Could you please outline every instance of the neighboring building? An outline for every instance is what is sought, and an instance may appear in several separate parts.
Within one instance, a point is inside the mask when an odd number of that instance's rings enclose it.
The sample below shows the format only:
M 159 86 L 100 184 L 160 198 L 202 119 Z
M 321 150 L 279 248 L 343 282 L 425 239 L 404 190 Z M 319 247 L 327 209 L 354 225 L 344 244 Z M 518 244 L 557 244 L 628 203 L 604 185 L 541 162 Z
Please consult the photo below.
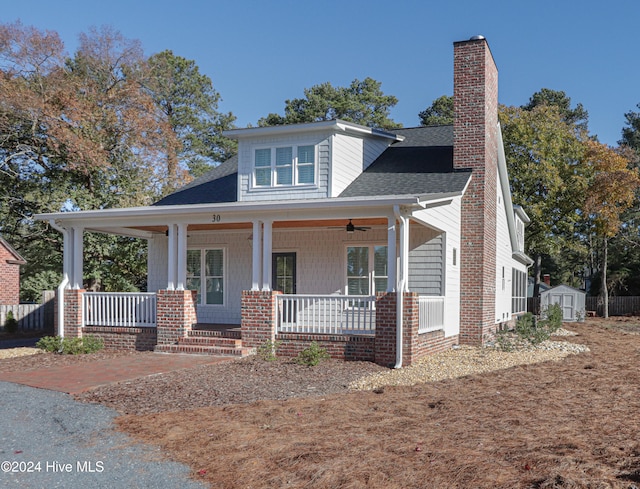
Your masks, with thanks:
M 539 294 L 551 288 L 549 279 L 549 275 L 545 275 L 542 282 L 539 283 Z M 535 284 L 535 280 L 534 277 L 528 277 L 527 293 L 527 297 L 534 297 L 533 293 Z
M 569 322 L 580 321 L 584 321 L 586 314 L 586 294 L 585 292 L 566 285 L 559 285 L 543 291 L 540 296 L 541 304 L 541 311 L 545 311 L 550 305 L 559 304 L 563 314 L 563 321 Z
M 150 207 L 44 214 L 37 218 L 52 221 L 65 235 L 66 334 L 79 335 L 84 331 L 105 335 L 123 333 L 109 328 L 152 324 L 136 314 L 157 297 L 157 337 L 150 327 L 140 332 L 149 335 L 142 343 L 162 351 L 220 352 L 224 344 L 212 339 L 214 331 L 194 332 L 192 323 L 218 324 L 240 331 L 227 334 L 225 351 L 241 353 L 240 347 L 255 347 L 277 338 L 285 352 L 293 355 L 312 340 L 319 340 L 334 356 L 375 361 L 384 365 L 410 364 L 423 355 L 459 344 L 481 344 L 526 308 L 526 275 L 531 261 L 524 253 L 524 226 L 530 221 L 523 209 L 513 206 L 497 112 L 497 72 L 487 41 L 480 37 L 454 44 L 454 93 L 455 121 L 453 126 L 423 127 L 383 131 L 339 120 L 293 125 L 229 130 L 225 135 L 238 140 L 238 155 Z M 126 306 L 109 304 L 105 296 L 82 291 L 82 237 L 85 230 L 141 237 L 149 241 L 148 285 L 154 299 L 140 295 Z M 132 320 L 114 320 L 128 306 Z M 74 310 L 83 301 L 84 316 Z
M 15 249 L 0 236 L 0 305 L 15 305 L 20 303 L 20 265 L 26 264 L 26 261 L 14 250 Z

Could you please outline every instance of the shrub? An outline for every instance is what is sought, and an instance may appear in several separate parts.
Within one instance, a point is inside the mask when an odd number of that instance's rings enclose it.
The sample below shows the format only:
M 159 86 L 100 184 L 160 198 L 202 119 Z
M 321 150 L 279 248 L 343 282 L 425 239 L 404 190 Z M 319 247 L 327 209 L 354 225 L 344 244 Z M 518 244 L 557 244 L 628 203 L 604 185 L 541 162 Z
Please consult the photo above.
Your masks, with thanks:
M 62 349 L 62 338 L 59 336 L 45 336 L 36 343 L 36 347 L 43 350 L 47 352 L 60 352 Z
M 13 333 L 17 332 L 18 328 L 18 321 L 14 318 L 13 313 L 12 311 L 8 311 L 6 315 L 6 319 L 4 325 L 4 331 L 7 333 Z
M 552 334 L 559 330 L 562 326 L 563 314 L 562 309 L 559 304 L 552 304 L 542 311 L 542 316 L 546 319 L 540 321 L 545 328 Z
M 100 338 L 92 336 L 87 336 L 83 338 L 62 338 L 58 336 L 53 337 L 50 336 L 41 338 L 37 343 L 36 347 L 48 352 L 64 354 L 86 354 L 98 351 L 104 348 L 104 341 Z
M 316 341 L 312 341 L 310 346 L 301 351 L 295 360 L 297 363 L 309 366 L 314 366 L 319 364 L 322 360 L 330 358 L 329 354 L 325 348 L 319 346 L 319 345 Z
M 258 357 L 265 361 L 273 361 L 277 360 L 276 352 L 282 342 L 269 340 L 261 344 L 257 349 L 257 353 Z

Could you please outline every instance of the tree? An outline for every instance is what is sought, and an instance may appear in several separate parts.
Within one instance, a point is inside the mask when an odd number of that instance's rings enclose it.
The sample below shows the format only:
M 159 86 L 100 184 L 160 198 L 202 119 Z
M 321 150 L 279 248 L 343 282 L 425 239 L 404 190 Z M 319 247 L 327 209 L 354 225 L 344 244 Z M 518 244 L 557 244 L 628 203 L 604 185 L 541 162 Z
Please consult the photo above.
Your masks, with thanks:
M 588 190 L 584 208 L 594 223 L 595 234 L 602 239 L 601 291 L 604 307 L 604 318 L 608 317 L 608 290 L 607 279 L 608 257 L 608 241 L 618 233 L 622 223 L 621 216 L 634 202 L 636 190 L 640 187 L 640 176 L 637 169 L 629 168 L 630 158 L 620 149 L 616 150 L 608 146 L 591 140 L 585 141 L 586 149 L 586 159 L 593 172 L 592 180 Z
M 148 204 L 157 196 L 167 178 L 164 168 L 156 165 L 163 150 L 176 144 L 175 136 L 157 108 L 153 99 L 142 89 L 141 81 L 145 60 L 138 42 L 125 39 L 118 33 L 107 28 L 81 35 L 78 51 L 69 59 L 57 34 L 15 24 L 0 24 L 0 185 L 1 199 L 0 232 L 8 236 L 28 261 L 27 276 L 48 270 L 59 270 L 61 262 L 61 238 L 47 229 L 47 224 L 32 222 L 32 214 L 73 209 L 89 209 Z M 114 267 L 108 272 L 99 270 L 121 251 L 128 249 L 134 257 L 146 246 L 137 240 L 134 249 L 127 248 L 128 238 L 98 235 L 87 240 L 85 248 L 90 275 L 85 278 L 97 287 L 102 287 L 99 277 L 109 277 L 113 282 L 117 277 L 133 286 L 145 272 L 145 260 L 137 260 L 137 269 L 130 272 Z
M 508 165 L 514 202 L 521 204 L 532 219 L 527 231 L 527 253 L 534 257 L 534 267 L 535 285 L 539 285 L 543 256 L 559 254 L 560 250 L 569 250 L 584 257 L 585 251 L 580 232 L 581 212 L 590 175 L 581 163 L 585 149 L 575 125 L 567 121 L 557 106 L 542 104 L 529 109 L 513 107 L 502 107 L 499 116 L 503 132 L 506 158 Z M 538 293 L 535 287 L 534 296 Z
M 441 125 L 451 125 L 454 121 L 454 104 L 453 97 L 445 95 L 443 95 L 432 102 L 431 106 L 419 113 L 420 123 L 422 126 Z
M 622 138 L 619 142 L 619 144 L 628 146 L 636 151 L 636 152 L 640 157 L 640 112 L 628 111 L 625 115 L 626 123 L 627 127 L 622 128 Z M 640 104 L 638 104 L 636 108 L 640 109 Z
M 540 106 L 553 106 L 557 108 L 564 121 L 568 124 L 575 127 L 577 132 L 586 132 L 588 129 L 588 112 L 584 109 L 583 105 L 579 103 L 572 110 L 571 105 L 571 98 L 567 96 L 564 91 L 558 91 L 546 88 L 542 88 L 540 91 L 536 92 L 531 96 L 528 104 L 522 106 L 523 109 L 529 111 Z
M 328 82 L 304 90 L 305 98 L 285 100 L 285 116 L 272 113 L 258 121 L 259 126 L 290 124 L 340 119 L 379 129 L 391 129 L 401 127 L 389 117 L 390 109 L 396 105 L 398 101 L 396 97 L 384 94 L 381 89 L 381 83 L 368 77 L 361 81 L 356 79 L 347 87 L 334 87 Z
M 166 118 L 177 139 L 181 144 L 177 147 L 166 148 L 167 174 L 171 176 L 168 182 L 170 188 L 175 188 L 181 179 L 179 175 L 180 169 L 188 169 L 192 176 L 197 177 L 216 164 L 227 159 L 237 151 L 237 143 L 221 135 L 223 131 L 234 127 L 235 116 L 218 112 L 217 108 L 220 101 L 220 94 L 214 89 L 210 78 L 200 73 L 195 62 L 173 54 L 169 49 L 149 57 L 148 61 L 149 71 L 143 83 Z

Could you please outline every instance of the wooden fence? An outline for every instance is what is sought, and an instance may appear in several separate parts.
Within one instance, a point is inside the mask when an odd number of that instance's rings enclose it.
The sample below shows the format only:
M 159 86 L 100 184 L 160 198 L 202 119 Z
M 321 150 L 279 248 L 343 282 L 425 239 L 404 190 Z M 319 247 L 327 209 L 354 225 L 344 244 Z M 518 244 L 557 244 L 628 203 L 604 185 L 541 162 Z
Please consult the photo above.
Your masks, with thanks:
M 18 321 L 18 327 L 19 331 L 53 331 L 54 325 L 54 297 L 55 295 L 53 291 L 45 291 L 43 294 L 43 303 L 37 304 L 0 305 L 0 327 L 4 328 L 8 311 L 12 311 L 13 317 Z
M 629 315 L 640 316 L 640 296 L 617 296 L 609 298 L 609 316 L 622 316 Z M 586 296 L 586 311 L 595 311 L 598 316 L 603 316 L 603 300 L 599 297 Z M 531 312 L 534 314 L 539 314 L 539 310 L 540 298 L 527 298 L 527 311 Z

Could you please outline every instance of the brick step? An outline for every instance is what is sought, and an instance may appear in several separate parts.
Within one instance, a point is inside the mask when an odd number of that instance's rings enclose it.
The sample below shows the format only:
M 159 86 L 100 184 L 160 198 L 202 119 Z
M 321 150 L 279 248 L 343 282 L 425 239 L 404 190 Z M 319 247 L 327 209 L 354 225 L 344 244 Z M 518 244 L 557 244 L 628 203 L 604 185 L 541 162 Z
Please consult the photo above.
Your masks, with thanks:
M 180 344 L 174 345 L 157 345 L 153 351 L 164 353 L 174 353 L 193 354 L 208 355 L 223 356 L 244 357 L 254 353 L 254 349 L 245 347 L 230 348 L 211 346 Z
M 179 344 L 199 346 L 213 346 L 229 348 L 235 348 L 242 347 L 242 339 L 213 336 L 207 336 L 191 335 L 191 334 L 187 337 L 179 339 Z
M 215 337 L 230 338 L 241 339 L 241 332 L 238 330 L 217 330 L 197 329 L 193 329 L 188 332 L 189 337 Z

